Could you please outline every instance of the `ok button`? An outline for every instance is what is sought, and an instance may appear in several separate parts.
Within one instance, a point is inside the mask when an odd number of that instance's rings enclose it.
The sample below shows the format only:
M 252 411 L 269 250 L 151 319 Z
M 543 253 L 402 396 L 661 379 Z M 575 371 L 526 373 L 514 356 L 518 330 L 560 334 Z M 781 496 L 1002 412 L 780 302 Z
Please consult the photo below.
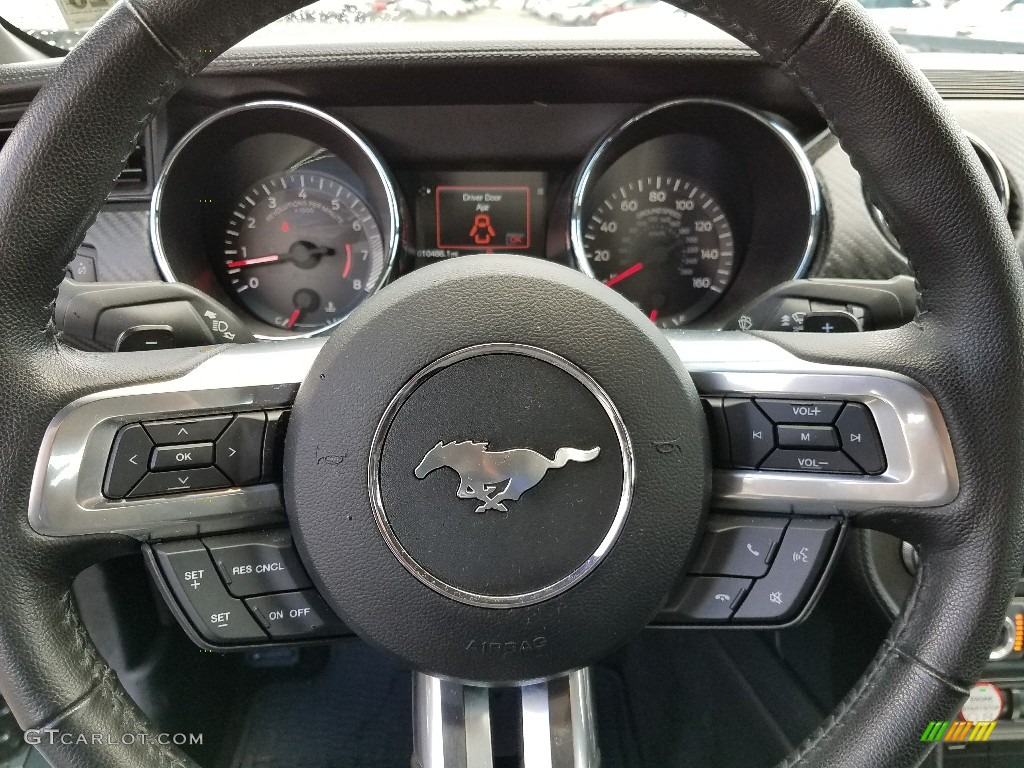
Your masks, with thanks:
M 209 466 L 213 464 L 214 454 L 214 443 L 210 442 L 155 447 L 150 458 L 150 469 L 156 471 L 162 470 L 185 469 Z

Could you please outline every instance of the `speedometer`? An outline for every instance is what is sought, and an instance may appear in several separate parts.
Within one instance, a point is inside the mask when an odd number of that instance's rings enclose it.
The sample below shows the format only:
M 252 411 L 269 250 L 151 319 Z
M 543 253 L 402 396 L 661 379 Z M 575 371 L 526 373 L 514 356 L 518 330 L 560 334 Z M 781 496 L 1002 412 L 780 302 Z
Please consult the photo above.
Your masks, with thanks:
M 678 175 L 652 175 L 629 180 L 602 199 L 595 199 L 582 212 L 582 250 L 581 269 L 623 294 L 660 326 L 671 327 L 682 325 L 708 310 L 719 298 L 733 277 L 735 248 L 732 229 L 727 216 L 713 195 L 693 179 Z

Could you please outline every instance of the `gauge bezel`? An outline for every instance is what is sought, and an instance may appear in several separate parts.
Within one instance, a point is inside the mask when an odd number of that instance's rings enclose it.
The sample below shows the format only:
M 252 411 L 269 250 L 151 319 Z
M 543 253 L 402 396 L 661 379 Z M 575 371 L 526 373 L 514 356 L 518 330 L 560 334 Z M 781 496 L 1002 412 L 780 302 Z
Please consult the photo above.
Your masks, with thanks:
M 569 236 L 570 258 L 574 266 L 588 276 L 595 277 L 586 255 L 584 239 L 585 223 L 585 207 L 592 191 L 596 189 L 604 174 L 623 156 L 650 141 L 674 136 L 691 134 L 703 138 L 716 138 L 692 131 L 686 123 L 674 119 L 677 113 L 692 109 L 729 110 L 772 139 L 792 163 L 794 187 L 799 186 L 806 205 L 807 238 L 801 238 L 798 251 L 787 261 L 795 267 L 764 281 L 765 285 L 750 286 L 751 298 L 775 284 L 806 276 L 818 249 L 823 228 L 824 205 L 822 191 L 811 162 L 799 140 L 782 122 L 773 116 L 728 99 L 701 97 L 688 97 L 663 102 L 648 108 L 612 128 L 590 151 L 573 180 L 570 197 Z M 734 285 L 743 274 L 748 249 L 737 240 L 736 262 L 731 280 Z M 732 289 L 728 287 L 720 300 L 698 316 L 685 320 L 689 324 L 715 315 Z M 695 182 L 715 197 L 725 210 L 735 231 L 737 227 L 730 212 L 718 195 L 722 191 L 709 188 L 704 179 L 694 178 Z M 686 174 L 683 170 L 674 167 L 673 173 Z M 748 232 L 748 241 L 753 239 L 753 232 Z
M 401 244 L 401 207 L 397 185 L 380 155 L 355 129 L 319 109 L 301 103 L 284 100 L 257 100 L 221 109 L 193 126 L 177 143 L 167 156 L 154 189 L 150 210 L 150 237 L 159 272 L 167 282 L 178 282 L 182 280 L 172 263 L 182 255 L 173 253 L 165 241 L 163 229 L 168 182 L 199 139 L 207 136 L 227 119 L 252 111 L 287 113 L 293 123 L 288 126 L 287 134 L 320 146 L 348 166 L 369 171 L 367 179 L 360 173 L 359 178 L 369 191 L 363 198 L 375 216 L 384 239 L 384 266 L 374 290 L 366 293 L 367 298 L 388 283 L 395 269 Z M 329 332 L 348 317 L 350 311 L 320 328 L 298 333 L 278 329 L 252 316 L 250 324 L 256 338 L 262 340 L 308 338 Z M 224 141 L 235 141 L 283 132 L 266 128 L 267 121 L 253 120 L 254 128 L 237 136 L 225 136 Z M 325 129 L 330 132 L 331 144 L 310 137 Z M 210 260 L 214 256 L 204 250 L 202 257 L 206 269 L 215 270 Z M 247 310 L 244 317 L 251 319 Z

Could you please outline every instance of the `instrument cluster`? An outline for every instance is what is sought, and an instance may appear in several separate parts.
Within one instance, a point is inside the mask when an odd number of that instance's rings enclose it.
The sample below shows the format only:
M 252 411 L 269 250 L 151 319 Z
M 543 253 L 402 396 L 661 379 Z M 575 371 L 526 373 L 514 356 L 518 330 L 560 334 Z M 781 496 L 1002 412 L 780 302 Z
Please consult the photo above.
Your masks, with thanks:
M 777 284 L 805 274 L 816 251 L 821 227 L 822 193 L 800 142 L 780 119 L 732 101 L 694 98 L 668 102 L 645 110 L 610 130 L 571 173 L 549 168 L 437 168 L 393 170 L 357 129 L 317 109 L 287 101 L 261 101 L 228 108 L 197 124 L 168 154 L 151 207 L 151 234 L 164 279 L 185 282 L 242 308 L 254 334 L 267 340 L 328 332 L 367 297 L 409 269 L 469 254 L 513 253 L 561 261 L 619 291 L 660 327 L 718 328 L 754 297 Z

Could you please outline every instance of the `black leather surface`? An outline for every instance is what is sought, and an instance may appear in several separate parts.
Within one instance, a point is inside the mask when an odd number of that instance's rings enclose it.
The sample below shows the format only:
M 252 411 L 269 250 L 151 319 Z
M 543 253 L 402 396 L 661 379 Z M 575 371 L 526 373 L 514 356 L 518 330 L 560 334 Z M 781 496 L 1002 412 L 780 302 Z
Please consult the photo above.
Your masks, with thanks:
M 710 462 L 696 389 L 664 337 L 630 302 L 574 269 L 522 256 L 486 255 L 447 260 L 404 277 L 353 312 L 328 341 L 298 393 L 289 424 L 284 472 L 285 500 L 297 544 L 324 596 L 350 628 L 415 668 L 447 677 L 493 682 L 539 679 L 599 660 L 645 627 L 678 577 L 704 524 Z M 394 557 L 379 533 L 365 485 L 374 433 L 394 393 L 428 364 L 460 349 L 511 341 L 547 350 L 582 367 L 609 394 L 631 438 L 635 478 L 631 506 L 614 546 L 593 572 L 569 590 L 542 602 L 501 610 L 470 606 L 439 595 L 416 580 Z M 545 444 L 544 430 L 533 423 L 519 432 L 509 422 L 536 419 L 541 406 L 530 406 L 517 413 L 502 413 L 510 399 L 493 398 L 497 385 L 464 406 L 480 408 L 493 420 L 485 433 L 435 433 L 415 438 L 400 429 L 391 429 L 427 450 L 439 439 L 487 439 L 504 448 L 531 447 L 552 452 L 576 439 L 570 427 L 547 439 L 567 442 Z M 536 547 L 531 551 L 526 530 L 538 531 L 546 514 L 525 499 L 502 518 L 472 515 L 471 525 L 485 524 L 488 536 L 519 552 L 518 567 L 533 570 Z M 481 653 L 481 643 L 519 646 L 542 637 L 544 652 Z M 421 509 L 407 514 L 426 517 L 443 530 L 437 543 L 459 535 L 459 526 Z M 397 518 L 391 524 L 402 535 L 397 499 L 387 493 L 394 479 L 382 482 L 383 501 Z M 579 528 L 564 525 L 569 513 L 561 507 L 553 536 L 583 536 Z M 615 491 L 600 508 L 615 515 L 622 474 L 612 474 Z M 453 488 L 445 493 L 444 512 L 464 514 Z M 528 399 L 554 394 L 525 381 L 519 386 Z M 338 467 L 320 461 L 325 450 L 346 456 Z M 488 559 L 482 545 L 456 557 Z M 442 416 L 434 429 L 454 429 L 458 419 Z M 666 440 L 680 447 L 666 455 L 653 448 Z M 613 453 L 614 437 L 604 443 L 602 459 Z M 448 399 L 447 409 L 460 408 L 458 401 Z M 390 469 L 386 449 L 382 472 Z M 597 517 L 597 504 L 585 513 Z
M 926 721 L 951 716 L 983 662 L 1013 580 L 1021 572 L 1023 490 L 1015 449 L 1024 428 L 1022 274 L 1010 234 L 973 155 L 936 95 L 854 3 L 811 0 L 723 0 L 687 6 L 735 32 L 800 82 L 839 135 L 857 168 L 873 183 L 917 268 L 923 294 L 920 322 L 896 332 L 844 338 L 840 349 L 830 339 L 779 338 L 805 357 L 854 361 L 906 371 L 935 392 L 949 423 L 963 489 L 954 505 L 913 515 L 897 510 L 879 511 L 863 521 L 919 542 L 923 560 L 921 583 L 900 623 L 863 681 L 789 764 L 898 767 L 917 764 L 926 748 L 918 739 Z M 0 401 L 0 503 L 4 517 L 0 538 L 0 688 L 24 726 L 58 723 L 65 731 L 115 733 L 152 728 L 132 706 L 82 630 L 66 589 L 74 572 L 92 558 L 124 550 L 125 541 L 105 540 L 85 544 L 41 540 L 26 527 L 25 512 L 35 448 L 50 417 L 68 397 L 120 380 L 144 376 L 138 359 L 117 359 L 117 366 L 68 352 L 46 332 L 48 308 L 64 264 L 90 221 L 146 119 L 181 82 L 257 22 L 288 12 L 297 2 L 138 0 L 120 4 L 75 50 L 52 77 L 0 156 L 0 260 L 6 277 L 0 288 L 0 369 L 6 394 Z M 55 746 L 44 750 L 54 765 L 96 768 L 188 764 L 178 753 L 136 743 L 130 747 Z M 189 364 L 181 354 L 147 359 L 146 371 L 172 370 Z M 77 141 L 85 127 L 91 141 Z
M 149 117 L 187 73 L 149 34 L 125 4 L 120 5 L 91 33 L 50 78 L 0 154 L 0 261 L 4 274 L 0 300 L 4 329 L 0 336 L 0 423 L 4 432 L 0 448 L 0 563 L 0 688 L 23 728 L 59 727 L 68 732 L 117 734 L 152 730 L 98 654 L 80 622 L 70 592 L 71 579 L 91 562 L 133 550 L 135 542 L 116 536 L 69 540 L 42 538 L 29 529 L 26 513 L 35 457 L 47 424 L 63 405 L 88 392 L 187 371 L 211 352 L 194 350 L 143 355 L 94 356 L 70 351 L 53 336 L 49 311 L 64 269 Z M 149 766 L 187 761 L 164 748 L 135 741 L 132 746 L 41 746 L 49 761 L 61 766 Z M 237 15 L 244 4 L 223 2 L 215 7 Z
M 922 560 L 919 585 L 864 682 L 800 752 L 801 765 L 914 765 L 928 748 L 918 738 L 928 720 L 948 718 L 979 673 L 996 634 L 999 618 L 1020 572 L 1024 502 L 1016 447 L 1024 425 L 1017 405 L 1021 398 L 1022 271 L 1013 238 L 980 166 L 958 127 L 934 92 L 854 3 L 841 3 L 782 67 L 796 78 L 827 119 L 857 169 L 885 199 L 885 215 L 897 226 L 922 288 L 919 321 L 894 332 L 870 334 L 838 344 L 824 337 L 776 338 L 802 357 L 888 368 L 909 374 L 934 393 L 947 419 L 961 482 L 961 496 L 946 508 L 918 512 L 880 510 L 857 521 L 919 543 Z M 871 735 L 857 724 L 874 717 L 877 729 Z M 899 713 L 884 714 L 891 701 L 901 701 Z

